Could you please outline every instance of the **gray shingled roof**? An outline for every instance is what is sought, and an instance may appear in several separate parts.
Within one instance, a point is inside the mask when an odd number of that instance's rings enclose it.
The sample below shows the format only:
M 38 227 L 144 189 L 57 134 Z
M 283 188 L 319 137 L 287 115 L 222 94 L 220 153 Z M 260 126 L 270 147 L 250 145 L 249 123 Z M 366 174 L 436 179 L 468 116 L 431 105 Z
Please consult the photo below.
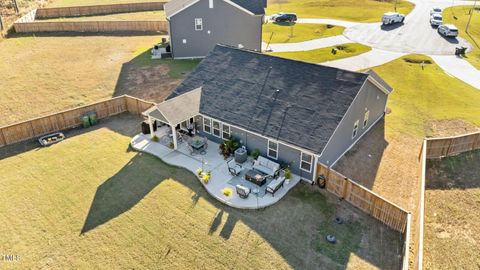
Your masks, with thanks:
M 200 113 L 246 129 L 320 154 L 368 76 L 368 74 L 353 72 L 330 67 L 295 61 L 225 46 L 219 44 L 174 91 L 168 98 L 202 87 L 202 93 L 200 107 Z
M 266 0 L 229 0 L 236 4 L 257 15 L 261 15 L 265 14 L 264 8 L 266 7 Z M 169 17 L 185 7 L 198 0 L 172 0 L 164 5 L 166 17 Z

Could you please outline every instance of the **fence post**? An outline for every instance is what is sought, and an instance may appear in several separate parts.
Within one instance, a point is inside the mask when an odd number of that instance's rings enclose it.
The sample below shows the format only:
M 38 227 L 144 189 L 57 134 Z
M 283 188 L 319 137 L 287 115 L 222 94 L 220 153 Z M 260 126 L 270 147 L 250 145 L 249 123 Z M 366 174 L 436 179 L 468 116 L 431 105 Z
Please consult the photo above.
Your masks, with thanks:
M 343 190 L 342 194 L 342 198 L 345 199 L 347 197 L 348 183 L 348 178 L 344 178 Z

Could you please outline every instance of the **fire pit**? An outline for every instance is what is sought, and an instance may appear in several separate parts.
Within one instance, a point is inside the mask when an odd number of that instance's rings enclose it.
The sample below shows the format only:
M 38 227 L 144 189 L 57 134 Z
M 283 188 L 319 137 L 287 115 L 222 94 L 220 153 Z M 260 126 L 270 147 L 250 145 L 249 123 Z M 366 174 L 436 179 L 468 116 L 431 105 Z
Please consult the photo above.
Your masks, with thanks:
M 65 139 L 65 135 L 63 133 L 57 132 L 58 133 L 53 133 L 39 138 L 38 140 L 41 145 L 44 146 L 48 146 L 56 143 L 61 141 Z

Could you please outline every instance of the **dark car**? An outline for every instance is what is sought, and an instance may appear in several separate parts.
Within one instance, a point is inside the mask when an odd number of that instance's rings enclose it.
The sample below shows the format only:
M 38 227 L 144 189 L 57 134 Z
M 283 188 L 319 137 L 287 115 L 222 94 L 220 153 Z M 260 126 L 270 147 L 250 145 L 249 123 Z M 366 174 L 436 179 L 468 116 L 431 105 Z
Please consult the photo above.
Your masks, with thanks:
M 274 21 L 277 22 L 295 22 L 297 21 L 297 17 L 295 13 L 283 13 L 276 16 L 275 15 Z

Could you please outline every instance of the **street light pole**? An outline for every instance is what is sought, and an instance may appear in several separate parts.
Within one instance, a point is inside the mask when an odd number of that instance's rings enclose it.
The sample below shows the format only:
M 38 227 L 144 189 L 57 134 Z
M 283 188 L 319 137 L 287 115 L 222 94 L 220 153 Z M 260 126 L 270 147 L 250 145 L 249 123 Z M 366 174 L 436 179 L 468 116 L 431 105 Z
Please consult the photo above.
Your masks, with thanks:
M 475 13 L 475 9 L 477 1 L 478 0 L 475 0 L 473 7 L 470 13 L 470 15 L 466 28 L 465 32 L 468 33 L 468 29 L 472 18 L 474 11 Z

